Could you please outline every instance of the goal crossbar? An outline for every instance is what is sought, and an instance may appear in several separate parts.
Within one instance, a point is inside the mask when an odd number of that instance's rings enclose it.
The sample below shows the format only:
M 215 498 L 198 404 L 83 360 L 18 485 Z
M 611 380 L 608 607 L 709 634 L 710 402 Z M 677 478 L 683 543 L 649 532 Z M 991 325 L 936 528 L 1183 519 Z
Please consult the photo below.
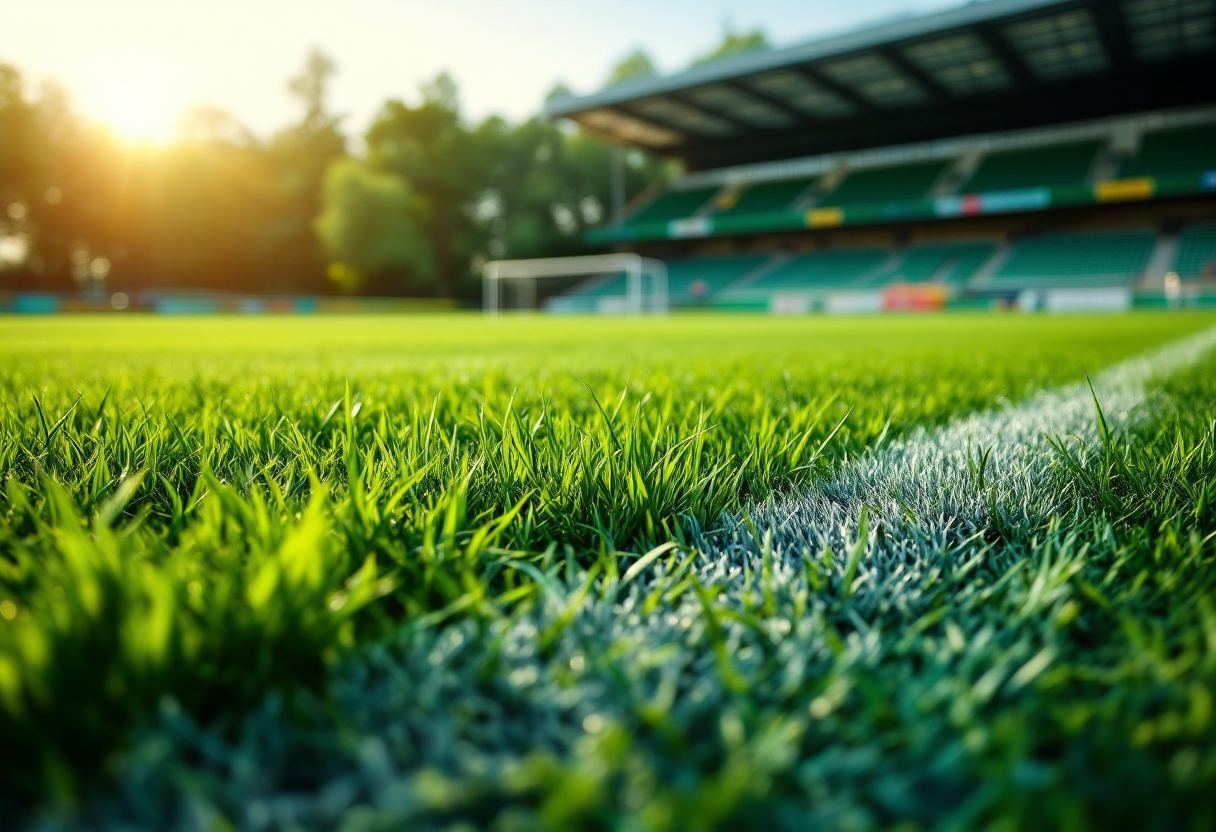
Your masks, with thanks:
M 491 316 L 500 313 L 500 283 L 504 280 L 519 280 L 528 281 L 534 296 L 535 281 L 539 279 L 624 273 L 626 277 L 625 311 L 631 314 L 639 315 L 644 313 L 663 314 L 667 313 L 667 270 L 664 262 L 632 253 L 613 253 L 615 254 L 489 261 L 483 269 L 483 311 Z M 650 277 L 651 303 L 646 305 L 644 294 L 644 277 Z

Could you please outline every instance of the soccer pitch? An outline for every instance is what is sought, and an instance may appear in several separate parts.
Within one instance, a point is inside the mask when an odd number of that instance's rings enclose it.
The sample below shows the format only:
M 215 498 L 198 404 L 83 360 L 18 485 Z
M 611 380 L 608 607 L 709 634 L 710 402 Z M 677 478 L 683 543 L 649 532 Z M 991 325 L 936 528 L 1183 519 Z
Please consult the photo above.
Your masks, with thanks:
M 522 317 L 0 319 L 0 816 L 35 829 L 625 829 L 1209 829 L 1216 823 L 1216 721 L 1216 315 L 1117 316 L 676 317 L 640 320 Z

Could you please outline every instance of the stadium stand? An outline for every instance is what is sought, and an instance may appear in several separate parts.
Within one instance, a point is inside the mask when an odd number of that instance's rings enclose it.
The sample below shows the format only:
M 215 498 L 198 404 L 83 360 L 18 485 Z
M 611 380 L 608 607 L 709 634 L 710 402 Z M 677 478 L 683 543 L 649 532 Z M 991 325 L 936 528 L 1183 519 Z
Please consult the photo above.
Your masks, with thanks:
M 716 186 L 683 190 L 670 190 L 664 192 L 651 201 L 642 206 L 629 217 L 629 222 L 634 224 L 666 222 L 691 216 L 704 207 L 720 189 Z
M 1216 279 L 1216 223 L 1191 225 L 1183 229 L 1179 237 L 1179 243 L 1174 270 L 1184 279 L 1194 279 L 1199 278 Z
M 745 285 L 729 289 L 725 294 L 744 291 L 750 294 L 795 290 L 821 290 L 836 289 L 858 284 L 865 277 L 879 268 L 889 258 L 889 252 L 880 248 L 820 250 L 794 256 Z
M 772 255 L 760 254 L 696 258 L 668 262 L 668 285 L 669 303 L 675 306 L 695 305 L 708 300 L 734 281 L 738 280 L 765 263 Z
M 639 210 L 589 231 L 585 241 L 667 260 L 674 306 L 696 303 L 785 311 L 862 309 L 862 294 L 872 308 L 921 308 L 918 303 L 1010 306 L 1025 289 L 1074 289 L 1148 305 L 1165 302 L 1160 279 L 1173 263 L 1181 276 L 1192 281 L 1216 268 L 1216 29 L 1216 0 L 988 0 L 898 19 L 805 43 L 727 57 L 671 75 L 548 100 L 545 112 L 612 141 L 681 161 L 686 173 Z M 1044 304 L 1084 302 L 1083 292 L 1043 293 Z M 575 292 L 588 299 L 612 287 L 602 281 Z M 710 258 L 708 252 L 746 251 L 754 254 Z M 859 302 L 833 304 L 832 293 Z M 1186 297 L 1207 291 L 1195 282 Z
M 975 193 L 1033 187 L 1083 185 L 1086 181 L 1099 148 L 1099 141 L 1086 141 L 1020 150 L 991 153 L 985 156 L 970 178 L 960 188 L 960 192 Z
M 759 183 L 745 188 L 732 203 L 719 209 L 716 213 L 721 216 L 733 216 L 785 211 L 791 209 L 795 202 L 817 182 L 819 178 L 815 177 Z
M 1015 245 L 1009 257 L 992 277 L 991 283 L 1017 289 L 1054 287 L 1069 288 L 1130 286 L 1139 277 L 1147 263 L 1156 239 L 1154 231 L 1134 231 L 1048 234 L 1025 239 Z
M 911 246 L 902 255 L 863 282 L 876 286 L 894 283 L 923 283 L 931 281 L 952 285 L 961 285 L 971 278 L 981 265 L 990 258 L 996 249 L 996 245 L 993 241 L 980 240 L 942 243 L 928 243 Z
M 944 160 L 861 170 L 850 172 L 835 189 L 820 200 L 823 205 L 842 206 L 921 199 L 927 196 L 930 189 L 940 176 L 948 164 Z
M 1127 160 L 1123 166 L 1122 175 L 1128 178 L 1147 176 L 1185 175 L 1216 170 L 1216 125 L 1210 124 L 1180 129 L 1149 132 L 1144 135 L 1138 154 Z
M 595 277 L 582 283 L 562 295 L 550 298 L 545 302 L 544 307 L 547 311 L 565 313 L 597 312 L 600 308 L 601 300 L 619 298 L 623 300 L 626 295 L 626 276 L 622 274 L 612 274 Z
M 755 254 L 700 257 L 668 262 L 668 302 L 673 308 L 692 307 L 706 304 L 724 288 L 758 268 L 771 258 L 771 254 Z M 547 310 L 559 312 L 594 312 L 604 299 L 624 299 L 626 292 L 626 277 L 622 274 L 597 277 L 580 284 L 562 295 L 549 299 L 546 305 Z

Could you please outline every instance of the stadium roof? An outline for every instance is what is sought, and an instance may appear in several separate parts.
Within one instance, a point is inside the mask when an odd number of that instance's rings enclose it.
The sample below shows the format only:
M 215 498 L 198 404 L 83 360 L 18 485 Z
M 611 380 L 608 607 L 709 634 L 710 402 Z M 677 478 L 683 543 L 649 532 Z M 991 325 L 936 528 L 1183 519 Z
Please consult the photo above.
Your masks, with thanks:
M 745 53 L 669 76 L 624 82 L 590 95 L 554 97 L 545 110 L 550 117 L 569 118 L 608 139 L 684 158 L 690 170 L 1030 126 L 1216 101 L 1216 0 L 984 0 L 928 15 L 904 18 L 786 48 Z

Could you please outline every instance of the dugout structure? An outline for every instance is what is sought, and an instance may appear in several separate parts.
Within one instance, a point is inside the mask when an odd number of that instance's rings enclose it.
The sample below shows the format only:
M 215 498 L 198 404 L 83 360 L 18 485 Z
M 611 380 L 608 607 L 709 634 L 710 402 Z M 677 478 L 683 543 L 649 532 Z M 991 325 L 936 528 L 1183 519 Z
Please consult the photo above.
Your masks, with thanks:
M 503 309 L 503 283 L 512 284 L 518 291 L 513 309 L 530 311 L 537 308 L 537 282 L 574 278 L 598 278 L 610 287 L 619 284 L 620 292 L 609 291 L 599 298 L 604 311 L 622 312 L 631 315 L 666 314 L 668 309 L 667 268 L 663 261 L 624 252 L 604 255 L 489 261 L 483 269 L 483 311 L 489 315 L 498 315 Z

